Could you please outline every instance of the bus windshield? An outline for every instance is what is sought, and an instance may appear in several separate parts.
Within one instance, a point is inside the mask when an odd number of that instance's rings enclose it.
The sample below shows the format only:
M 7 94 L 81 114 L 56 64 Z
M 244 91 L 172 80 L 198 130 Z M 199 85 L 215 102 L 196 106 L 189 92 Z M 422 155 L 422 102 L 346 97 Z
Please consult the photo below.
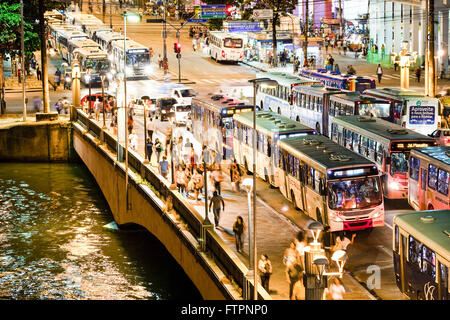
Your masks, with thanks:
M 406 174 L 408 171 L 408 157 L 409 153 L 404 153 L 394 152 L 396 153 L 391 153 L 391 166 L 390 173 L 392 177 L 396 174 Z
M 110 67 L 110 61 L 107 59 L 86 59 L 86 65 L 85 63 L 86 69 L 91 68 L 94 70 L 98 72 L 101 71 L 105 71 L 109 69 Z
M 131 53 L 133 54 L 127 54 L 127 62 L 125 62 L 129 65 L 140 65 L 149 63 L 149 55 L 148 53 L 142 54 L 137 54 Z
M 242 39 L 225 38 L 224 41 L 224 47 L 227 48 L 242 48 L 243 41 L 242 40 Z
M 363 178 L 340 181 L 332 181 L 328 183 L 329 203 L 329 209 L 336 210 L 348 211 L 354 209 L 363 209 L 377 206 L 382 203 L 382 194 L 378 177 L 361 177 Z
M 382 104 L 384 103 L 371 103 L 369 104 L 361 104 L 359 107 L 359 115 L 364 116 L 370 116 L 378 118 L 389 118 L 390 116 L 390 104 L 388 103 Z

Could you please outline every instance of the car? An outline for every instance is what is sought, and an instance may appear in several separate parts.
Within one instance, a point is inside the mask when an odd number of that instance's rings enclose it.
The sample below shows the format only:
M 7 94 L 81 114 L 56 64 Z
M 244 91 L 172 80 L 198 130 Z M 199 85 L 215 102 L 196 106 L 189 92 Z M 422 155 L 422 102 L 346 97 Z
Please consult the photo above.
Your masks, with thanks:
M 101 103 L 102 101 L 102 93 L 100 92 L 96 92 L 98 93 L 94 93 L 89 96 L 90 95 L 85 95 L 81 100 L 81 105 L 83 105 L 84 101 L 87 100 L 89 101 L 91 111 L 93 112 L 94 110 L 93 111 L 94 102 L 96 101 L 97 97 Z M 112 96 L 114 98 L 115 96 L 106 92 L 104 94 L 107 98 L 107 102 Z M 102 110 L 103 112 L 103 109 Z
M 445 129 L 441 128 L 436 130 L 433 133 L 429 134 L 429 136 L 435 138 L 439 146 L 450 146 L 450 129 Z

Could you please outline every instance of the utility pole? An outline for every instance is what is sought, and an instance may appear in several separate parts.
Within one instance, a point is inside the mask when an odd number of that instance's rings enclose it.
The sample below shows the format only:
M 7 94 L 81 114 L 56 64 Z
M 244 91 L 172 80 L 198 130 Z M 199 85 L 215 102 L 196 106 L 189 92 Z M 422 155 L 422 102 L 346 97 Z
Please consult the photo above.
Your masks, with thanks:
M 110 1 L 109 7 L 110 11 L 109 9 L 110 24 L 110 28 L 112 29 L 113 25 L 112 27 L 112 1 Z
M 163 58 L 164 72 L 164 76 L 168 75 L 167 74 L 168 65 L 167 56 L 167 51 L 166 40 L 167 36 L 166 21 L 167 18 L 166 13 L 166 0 L 164 0 L 164 13 L 163 34 L 164 43 L 163 44 Z
M 428 17 L 428 35 L 429 39 L 428 52 L 428 66 L 429 70 L 428 75 L 428 85 L 429 83 L 428 95 L 432 97 L 436 97 L 436 93 L 437 81 L 435 75 L 436 71 L 435 62 L 435 47 L 434 43 L 435 37 L 434 17 L 435 7 L 434 0 L 429 0 Z
M 102 0 L 102 22 L 105 23 L 106 5 L 106 0 Z
M 39 33 L 40 37 L 41 63 L 42 79 L 41 77 L 42 82 L 43 92 L 43 113 L 50 113 L 49 100 L 48 72 L 47 55 L 47 44 L 46 31 L 45 20 L 44 16 L 45 8 L 44 0 L 39 0 L 38 13 L 39 11 Z
M 21 69 L 22 81 L 22 92 L 23 112 L 23 121 L 26 122 L 27 115 L 26 102 L 25 90 L 26 82 L 25 62 L 24 57 L 25 57 L 24 50 L 24 25 L 23 21 L 24 19 L 24 15 L 23 8 L 24 10 L 23 0 L 21 0 L 20 5 L 21 3 L 21 11 L 20 9 L 21 15 L 21 26 L 20 24 L 21 32 L 21 59 L 22 65 Z
M 429 97 L 429 40 L 429 34 L 428 36 L 429 28 L 429 17 L 428 17 L 424 20 L 426 20 L 426 24 L 424 32 L 427 36 L 426 40 L 425 41 L 425 76 L 424 80 L 425 86 L 425 95 Z M 426 0 L 425 2 L 426 6 L 425 11 L 427 14 L 429 10 L 429 0 Z
M 342 12 L 342 0 L 339 0 L 339 23 L 340 27 L 339 34 L 340 38 L 342 38 L 343 31 L 343 27 Z

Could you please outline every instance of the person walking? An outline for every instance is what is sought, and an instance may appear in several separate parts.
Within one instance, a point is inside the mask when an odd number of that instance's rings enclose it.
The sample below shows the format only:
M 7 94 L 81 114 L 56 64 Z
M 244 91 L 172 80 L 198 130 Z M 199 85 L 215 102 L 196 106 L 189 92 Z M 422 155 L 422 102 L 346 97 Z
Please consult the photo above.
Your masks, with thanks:
M 63 97 L 63 99 L 62 103 L 63 109 L 65 114 L 69 114 L 70 103 L 69 102 L 67 98 L 68 97 Z
M 58 113 L 59 115 L 63 107 L 62 104 L 62 100 L 60 99 L 58 99 L 54 106 L 56 110 Z
M 305 287 L 303 283 L 303 278 L 304 277 L 300 276 L 298 281 L 295 282 L 293 289 L 293 295 L 292 300 L 305 300 L 306 296 L 306 292 Z
M 133 151 L 137 151 L 137 140 L 138 138 L 135 132 L 135 130 L 132 130 L 131 134 L 128 136 L 129 140 L 130 147 Z
M 346 251 L 349 245 L 352 245 L 356 236 L 356 233 L 353 233 L 350 241 L 349 237 L 348 237 L 346 232 L 341 232 L 339 236 L 335 239 L 335 243 L 331 250 L 331 254 L 339 250 L 344 250 Z
M 59 87 L 61 78 L 61 72 L 58 67 L 55 73 L 54 81 L 57 87 Z M 55 90 L 56 92 L 56 87 Z
M 101 103 L 97 97 L 94 103 L 94 109 L 95 117 L 96 121 L 99 121 L 100 112 L 101 108 Z
M 377 68 L 377 72 L 378 82 L 381 83 L 381 80 L 383 72 L 382 68 L 380 64 L 378 64 Z
M 415 73 L 417 82 L 420 82 L 421 72 L 421 67 L 419 67 L 417 68 Z
M 160 142 L 158 138 L 156 138 L 155 143 L 155 150 L 157 158 L 157 163 L 159 163 L 160 159 L 160 155 L 163 149 Z
M 298 263 L 294 259 L 292 262 L 290 259 L 286 265 L 285 273 L 286 277 L 286 281 L 288 282 L 289 286 L 289 298 L 290 300 L 294 300 L 293 290 L 294 288 L 295 283 L 300 280 L 300 278 L 302 275 L 303 271 Z
M 324 292 L 323 293 L 323 300 L 344 300 L 343 295 L 344 295 L 346 291 L 339 278 L 334 278 L 334 282 L 330 284 L 328 288 L 325 288 Z
M 163 156 L 163 158 L 159 163 L 159 173 L 165 178 L 167 178 L 167 176 L 169 164 L 167 160 L 166 156 Z
M 40 112 L 41 108 L 41 99 L 40 99 L 37 97 L 35 97 L 33 101 L 33 107 L 36 113 L 39 112 Z
M 155 122 L 154 124 L 153 118 L 149 118 L 147 122 L 147 134 L 150 139 L 153 140 L 153 135 L 155 127 Z
M 213 211 L 215 224 L 215 228 L 218 228 L 220 219 L 220 214 L 221 212 L 220 205 L 222 202 L 222 210 L 226 209 L 225 208 L 225 204 L 223 199 L 215 190 L 211 199 L 210 198 L 209 211 L 211 211 L 211 206 L 213 207 Z
M 130 135 L 131 133 L 132 129 L 133 131 L 134 125 L 134 121 L 132 115 L 129 115 L 128 118 L 128 131 Z
M 214 170 L 213 173 L 214 187 L 218 194 L 221 195 L 221 182 L 224 181 L 224 176 L 222 172 L 221 167 L 220 165 L 216 165 Z
M 194 190 L 195 196 L 195 200 L 198 201 L 198 196 L 202 189 L 204 184 L 204 180 L 203 176 L 198 169 L 194 169 L 194 172 L 192 176 L 192 186 Z
M 239 252 L 242 252 L 243 250 L 243 243 L 242 236 L 244 232 L 245 228 L 245 225 L 242 217 L 240 216 L 239 215 L 233 225 L 233 230 L 235 237 L 236 250 Z
M 272 273 L 272 266 L 271 262 L 268 257 L 267 254 L 262 254 L 258 263 L 258 270 L 260 274 L 261 283 L 264 289 L 269 293 L 269 283 L 270 277 Z
M 37 80 L 41 80 L 41 75 L 42 75 L 39 65 L 37 65 L 36 70 L 36 72 Z
M 186 175 L 181 165 L 178 165 L 178 168 L 176 174 L 176 182 L 178 190 L 181 194 L 184 194 L 186 190 Z
M 340 74 L 340 69 L 338 64 L 335 64 L 334 71 L 335 73 Z
M 242 175 L 240 171 L 240 167 L 238 165 L 236 161 L 236 159 L 234 159 L 230 169 L 230 177 L 233 190 L 234 190 L 239 193 L 240 193 L 240 187 L 241 177 Z
M 296 262 L 298 259 L 297 255 L 296 246 L 294 242 L 290 242 L 289 246 L 285 251 L 283 257 L 283 264 L 287 266 L 290 262 Z
M 153 151 L 153 143 L 151 138 L 149 137 L 147 138 L 146 147 L 146 156 L 149 162 L 151 163 L 151 159 Z

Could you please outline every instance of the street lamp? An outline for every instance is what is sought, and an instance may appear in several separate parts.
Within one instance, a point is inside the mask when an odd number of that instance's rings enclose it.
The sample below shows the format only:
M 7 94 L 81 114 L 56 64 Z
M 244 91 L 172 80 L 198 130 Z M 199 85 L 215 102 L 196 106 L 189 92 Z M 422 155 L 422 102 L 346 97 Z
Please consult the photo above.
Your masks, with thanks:
M 257 274 L 255 266 L 256 264 L 254 257 L 252 254 L 254 249 L 252 243 L 252 229 L 253 231 L 252 225 L 251 208 L 252 208 L 251 204 L 252 204 L 251 200 L 253 188 L 253 180 L 250 178 L 246 178 L 242 181 L 241 186 L 241 188 L 245 190 L 247 192 L 248 206 L 248 232 L 249 254 L 249 269 L 247 275 L 250 279 L 253 274 L 255 281 L 255 293 L 256 291 L 256 279 L 255 275 Z
M 274 88 L 278 86 L 278 82 L 274 80 L 267 78 L 257 78 L 255 79 L 248 80 L 248 82 L 253 83 L 254 92 L 253 93 L 253 133 L 252 131 L 253 139 L 252 147 L 253 149 L 253 159 L 252 157 L 253 165 L 253 249 L 254 247 L 253 254 L 254 266 L 255 270 L 254 275 L 254 287 L 255 285 L 254 294 L 254 300 L 257 300 L 257 276 L 256 267 L 257 263 L 256 236 L 256 146 L 257 142 L 256 135 L 256 97 L 257 87 L 261 86 L 269 88 Z M 250 259 L 252 258 L 250 255 Z
M 71 114 L 71 120 L 74 121 L 75 117 L 76 109 L 80 108 L 80 83 L 81 71 L 78 59 L 78 53 L 74 51 L 74 59 L 71 66 L 72 75 L 72 104 L 73 106 Z
M 404 89 L 408 89 L 409 87 L 409 70 L 410 64 L 415 62 L 417 59 L 417 53 L 415 52 L 409 52 L 408 48 L 409 44 L 408 40 L 404 40 L 401 45 L 402 49 L 399 53 L 400 59 L 399 63 L 400 69 L 400 74 L 401 88 Z M 394 53 L 394 58 L 395 60 L 396 56 Z
M 107 129 L 106 125 L 105 108 L 105 101 L 104 86 L 104 82 L 106 78 L 106 75 L 103 71 L 100 75 L 101 80 L 102 96 L 102 102 L 103 120 L 103 125 L 102 129 L 104 130 Z
M 85 80 L 85 82 L 88 82 L 88 86 L 89 90 L 88 95 L 88 99 L 87 99 L 89 103 L 88 102 L 89 110 L 89 117 L 87 118 L 91 119 L 93 118 L 92 113 L 92 107 L 91 102 L 92 104 L 91 89 L 91 77 L 92 67 L 91 69 L 90 67 L 86 69 Z

